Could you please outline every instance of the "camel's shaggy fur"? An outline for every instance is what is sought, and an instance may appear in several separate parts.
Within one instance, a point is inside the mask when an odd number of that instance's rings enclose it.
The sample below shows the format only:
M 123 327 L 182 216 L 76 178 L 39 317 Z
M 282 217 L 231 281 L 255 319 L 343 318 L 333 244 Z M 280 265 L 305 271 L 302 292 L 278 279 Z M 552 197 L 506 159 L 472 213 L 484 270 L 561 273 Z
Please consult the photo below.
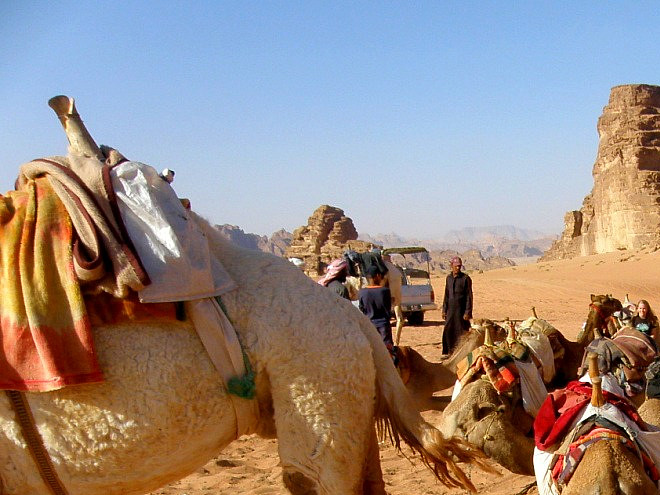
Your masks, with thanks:
M 224 240 L 207 222 L 197 218 L 218 257 L 239 286 L 221 298 L 257 375 L 257 393 L 261 416 L 258 433 L 277 437 L 285 483 L 292 493 L 350 494 L 361 493 L 368 445 L 372 442 L 375 415 L 397 444 L 402 438 L 432 466 L 441 481 L 449 485 L 474 488 L 454 461 L 481 461 L 480 455 L 459 440 L 446 440 L 416 412 L 372 323 L 351 305 L 312 281 L 285 259 L 236 247 Z M 144 494 L 188 474 L 210 459 L 235 438 L 236 422 L 232 406 L 218 375 L 189 323 L 107 326 L 94 329 L 95 344 L 106 379 L 105 383 L 71 387 L 52 392 L 27 394 L 30 406 L 58 474 L 71 495 Z M 49 494 L 39 477 L 5 396 L 0 397 L 0 471 L 6 495 Z
M 646 474 L 640 458 L 620 442 L 606 441 L 599 441 L 590 446 L 585 452 L 583 457 L 572 476 L 567 486 L 562 490 L 562 495 L 596 495 L 609 494 L 632 495 L 657 495 L 658 491 L 656 486 Z
M 648 423 L 655 426 L 660 426 L 660 399 L 656 398 L 648 398 L 638 407 L 638 411 L 643 420 Z
M 531 433 L 534 419 L 526 413 L 518 399 L 498 394 L 490 382 L 483 380 L 476 380 L 469 383 L 462 389 L 457 398 L 444 409 L 440 426 L 441 431 L 448 436 L 459 435 L 483 450 L 485 454 L 513 473 L 528 475 L 534 475 L 532 460 L 534 442 Z

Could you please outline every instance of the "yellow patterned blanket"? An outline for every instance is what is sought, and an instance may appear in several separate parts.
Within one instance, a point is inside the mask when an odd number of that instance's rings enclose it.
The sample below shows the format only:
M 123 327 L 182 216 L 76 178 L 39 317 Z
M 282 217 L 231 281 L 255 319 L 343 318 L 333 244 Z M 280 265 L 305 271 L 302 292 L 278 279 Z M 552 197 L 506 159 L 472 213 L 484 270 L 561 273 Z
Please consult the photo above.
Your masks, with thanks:
M 46 178 L 36 178 L 25 183 L 20 191 L 12 191 L 0 197 L 0 326 L 2 342 L 2 352 L 0 356 L 0 389 L 31 391 L 49 391 L 68 385 L 103 381 L 103 377 L 94 352 L 90 323 L 86 313 L 85 304 L 74 270 L 71 247 L 73 232 L 70 218 L 62 203 L 53 191 Z

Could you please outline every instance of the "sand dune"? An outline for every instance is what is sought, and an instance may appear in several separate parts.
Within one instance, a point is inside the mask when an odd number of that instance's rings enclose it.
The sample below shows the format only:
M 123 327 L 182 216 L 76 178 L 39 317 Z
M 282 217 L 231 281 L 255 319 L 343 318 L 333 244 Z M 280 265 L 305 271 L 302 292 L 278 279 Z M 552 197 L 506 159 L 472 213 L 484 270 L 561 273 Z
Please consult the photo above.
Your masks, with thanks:
M 540 318 L 544 318 L 570 338 L 574 339 L 587 315 L 591 294 L 609 293 L 622 300 L 627 293 L 633 302 L 643 298 L 649 300 L 652 308 L 660 304 L 660 252 L 642 252 L 634 253 L 622 252 L 578 258 L 571 260 L 545 262 L 472 274 L 475 300 L 474 316 L 498 320 L 508 318 L 521 320 L 531 316 L 533 306 Z M 242 438 L 232 444 L 215 459 L 188 477 L 156 492 L 151 495 L 262 494 L 287 495 L 281 480 L 281 470 L 278 464 L 276 440 L 263 440 L 253 436 Z M 396 452 L 392 445 L 381 445 L 381 461 L 388 492 L 393 495 L 426 494 L 459 494 L 465 491 L 447 489 L 435 481 L 429 470 L 413 457 L 408 459 Z M 439 361 L 442 326 L 440 312 L 430 312 L 423 327 L 404 327 L 401 344 L 413 346 L 428 359 Z M 501 495 L 517 494 L 534 481 L 533 477 L 515 475 L 499 467 L 500 476 L 488 475 L 467 465 L 467 470 L 478 489 L 478 493 Z M 437 297 L 441 298 L 444 288 L 444 277 L 435 277 L 433 281 Z M 430 423 L 438 423 L 441 411 L 427 411 L 422 414 Z M 438 395 L 450 395 L 449 390 Z M 406 455 L 412 454 L 404 449 Z

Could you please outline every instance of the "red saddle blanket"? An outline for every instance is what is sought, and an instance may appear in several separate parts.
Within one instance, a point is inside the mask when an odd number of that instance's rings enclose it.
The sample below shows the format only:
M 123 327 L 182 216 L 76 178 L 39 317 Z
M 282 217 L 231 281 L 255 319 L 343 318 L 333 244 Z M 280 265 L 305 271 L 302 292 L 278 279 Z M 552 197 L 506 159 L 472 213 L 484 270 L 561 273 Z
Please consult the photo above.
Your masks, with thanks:
M 534 421 L 534 434 L 536 447 L 541 450 L 550 450 L 560 442 L 568 433 L 573 422 L 591 399 L 592 390 L 591 384 L 577 381 L 572 381 L 567 384 L 566 388 L 554 391 L 547 396 Z M 647 427 L 629 400 L 607 391 L 603 390 L 604 399 L 617 407 L 645 431 Z
M 28 182 L 21 191 L 12 191 L 0 197 L 0 327 L 2 342 L 2 352 L 0 356 L 0 388 L 27 391 L 49 391 L 68 385 L 102 381 L 103 377 L 94 352 L 90 325 L 81 291 L 74 271 L 71 248 L 73 232 L 69 215 L 45 177 Z

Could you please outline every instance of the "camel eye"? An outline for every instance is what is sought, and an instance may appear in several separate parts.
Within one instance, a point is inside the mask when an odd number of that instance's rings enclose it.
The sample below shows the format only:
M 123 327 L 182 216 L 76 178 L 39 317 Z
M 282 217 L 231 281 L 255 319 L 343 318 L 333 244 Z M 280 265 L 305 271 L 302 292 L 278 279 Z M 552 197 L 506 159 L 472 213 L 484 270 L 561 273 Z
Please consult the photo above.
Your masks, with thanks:
M 480 421 L 487 417 L 494 412 L 495 408 L 493 404 L 486 403 L 484 404 L 480 404 L 477 409 L 476 416 L 477 421 Z

